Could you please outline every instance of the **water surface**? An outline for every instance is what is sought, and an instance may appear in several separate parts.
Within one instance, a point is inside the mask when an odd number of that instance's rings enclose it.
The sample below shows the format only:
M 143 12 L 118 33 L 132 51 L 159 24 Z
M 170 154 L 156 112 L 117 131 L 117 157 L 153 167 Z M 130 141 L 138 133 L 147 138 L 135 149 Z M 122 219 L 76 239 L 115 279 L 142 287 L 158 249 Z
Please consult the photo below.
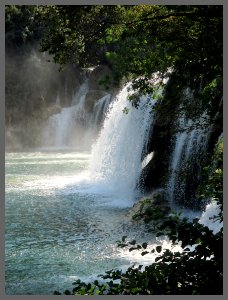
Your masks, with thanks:
M 137 238 L 138 242 L 148 240 L 143 228 L 133 226 L 125 216 L 133 202 L 115 195 L 102 193 L 102 188 L 93 183 L 92 179 L 88 177 L 88 167 L 90 156 L 88 152 L 80 152 L 46 152 L 6 153 L 6 160 L 5 235 L 5 255 L 6 293 L 15 295 L 24 294 L 52 294 L 55 289 L 61 291 L 67 288 L 71 289 L 73 281 L 78 278 L 87 279 L 92 278 L 106 270 L 122 267 L 140 261 L 141 257 L 120 249 L 116 247 L 116 242 L 124 235 L 128 235 L 129 239 Z

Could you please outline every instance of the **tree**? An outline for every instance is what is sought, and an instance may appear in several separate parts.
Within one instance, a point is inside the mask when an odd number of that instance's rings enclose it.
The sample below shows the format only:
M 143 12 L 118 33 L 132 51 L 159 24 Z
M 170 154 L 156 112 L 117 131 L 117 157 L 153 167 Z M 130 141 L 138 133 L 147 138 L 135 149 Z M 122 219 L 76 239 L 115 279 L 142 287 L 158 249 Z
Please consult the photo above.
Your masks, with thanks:
M 200 92 L 197 97 L 202 104 L 198 114 L 207 109 L 211 118 L 209 122 L 216 122 L 220 117 L 220 126 L 221 128 L 222 71 L 223 49 L 223 22 L 222 17 L 223 7 L 218 5 L 200 5 L 196 6 L 186 5 L 134 5 L 130 6 L 118 5 L 105 6 L 101 5 L 89 6 L 69 6 L 58 6 L 42 7 L 44 19 L 46 26 L 46 34 L 41 43 L 41 49 L 53 55 L 54 61 L 63 65 L 69 62 L 85 67 L 104 63 L 109 65 L 113 71 L 114 82 L 118 82 L 124 79 L 133 81 L 133 88 L 139 93 L 131 99 L 133 104 L 137 105 L 137 100 L 139 95 L 153 92 L 154 86 L 151 80 L 152 76 L 155 72 L 161 76 L 172 70 L 181 85 L 190 85 L 195 89 L 196 85 L 200 86 Z M 167 104 L 171 111 L 172 102 Z M 214 118 L 219 111 L 219 118 Z
M 150 93 L 153 89 L 151 82 L 152 74 L 156 72 L 163 76 L 171 69 L 176 78 L 175 82 L 179 90 L 181 86 L 189 85 L 196 91 L 196 100 L 200 101 L 198 115 L 207 110 L 210 116 L 209 123 L 222 128 L 222 48 L 223 43 L 222 28 L 222 6 L 216 5 L 201 5 L 197 6 L 181 5 L 171 5 L 101 6 L 85 6 L 69 7 L 55 6 L 47 9 L 46 14 L 53 24 L 48 31 L 48 38 L 43 38 L 42 49 L 54 55 L 54 60 L 62 64 L 70 61 L 84 66 L 93 65 L 105 62 L 111 66 L 115 80 L 119 81 L 124 78 L 133 80 L 133 86 L 138 93 Z M 167 250 L 157 258 L 155 263 L 147 267 L 142 271 L 140 266 L 136 268 L 130 268 L 124 273 L 120 271 L 110 271 L 102 278 L 111 279 L 107 284 L 96 282 L 87 284 L 80 281 L 76 282 L 72 294 L 190 294 L 222 294 L 222 229 L 215 235 L 206 227 L 200 224 L 195 219 L 191 224 L 185 219 L 180 219 L 176 216 L 170 216 L 156 226 L 156 231 L 167 234 L 173 243 L 181 242 L 183 251 L 174 253 Z M 222 209 L 222 169 L 221 164 L 206 174 L 202 196 L 217 199 Z M 142 255 L 146 255 L 146 244 L 133 247 L 131 243 L 129 250 L 138 249 L 144 249 Z M 172 102 L 168 100 L 165 104 L 166 111 L 172 111 Z M 161 248 L 157 248 L 153 250 L 161 253 Z M 115 279 L 120 279 L 120 283 L 114 283 Z M 193 117 L 195 113 L 190 111 L 189 115 Z M 132 102 L 137 106 L 137 100 Z M 219 219 L 222 220 L 222 212 Z M 69 290 L 65 294 L 71 294 Z
M 208 105 L 208 93 L 212 87 L 219 86 L 211 99 L 212 120 L 219 108 L 222 86 L 223 22 L 222 17 L 223 9 L 222 5 L 122 5 L 80 5 L 72 6 L 65 5 L 45 6 L 7 5 L 6 10 L 6 44 L 13 43 L 18 46 L 26 41 L 41 39 L 41 51 L 47 51 L 52 55 L 55 62 L 63 66 L 68 63 L 78 65 L 82 67 L 88 67 L 100 64 L 108 64 L 113 71 L 114 82 L 120 82 L 123 78 L 133 80 L 133 86 L 139 94 L 153 92 L 153 86 L 151 79 L 152 74 L 156 72 L 162 76 L 170 70 L 178 76 L 180 84 L 187 82 L 194 86 L 196 81 L 200 81 L 202 93 L 199 97 Z M 131 102 L 137 105 L 137 100 Z
M 156 71 L 164 72 L 170 67 L 175 67 L 180 72 L 194 69 L 198 74 L 205 73 L 213 75 L 221 72 L 222 62 L 222 6 L 191 6 L 187 5 L 183 6 L 142 5 L 130 6 L 106 6 L 99 5 L 95 6 L 59 6 L 43 7 L 46 20 L 48 27 L 47 34 L 42 43 L 42 49 L 54 54 L 55 61 L 62 63 L 74 61 L 84 64 L 96 64 L 105 57 L 110 64 L 122 75 L 131 74 L 137 76 L 149 76 Z
M 222 61 L 223 41 L 222 6 L 216 5 L 199 5 L 195 6 L 183 5 L 133 5 L 129 6 L 119 5 L 85 5 L 70 6 L 66 5 L 48 6 L 19 6 L 11 5 L 6 7 L 6 44 L 20 46 L 32 40 L 39 40 L 42 36 L 41 51 L 47 51 L 52 55 L 55 62 L 63 65 L 69 63 L 86 67 L 106 63 L 112 68 L 115 81 L 128 80 L 133 80 L 133 86 L 138 93 L 149 93 L 154 90 L 150 79 L 156 71 L 162 77 L 170 70 L 175 78 L 175 89 L 179 91 L 187 84 L 193 87 L 196 91 L 196 99 L 200 102 L 198 114 L 207 109 L 210 116 L 209 122 L 222 130 Z M 96 282 L 87 284 L 77 280 L 72 292 L 66 290 L 65 294 L 209 294 L 222 294 L 222 228 L 217 234 L 213 234 L 208 228 L 200 225 L 196 219 L 191 223 L 175 215 L 166 217 L 162 223 L 158 223 L 155 228 L 157 234 L 166 234 L 173 243 L 181 242 L 183 251 L 174 253 L 167 251 L 161 253 L 162 249 L 158 247 L 153 251 L 162 254 L 156 258 L 155 263 L 142 270 L 142 267 L 128 269 L 126 273 L 120 271 L 109 271 L 102 278 L 111 280 L 106 284 Z M 221 208 L 220 220 L 222 220 L 222 148 L 221 143 L 215 155 L 215 160 L 209 155 L 210 164 L 205 171 L 205 180 L 200 193 L 204 198 L 214 198 L 219 204 Z M 143 255 L 147 254 L 147 244 L 139 245 L 132 241 L 128 245 L 123 238 L 120 246 L 129 246 L 129 250 L 143 249 Z M 167 95 L 167 102 L 161 104 L 160 109 L 164 109 L 164 113 L 172 111 L 173 104 Z M 137 98 L 132 97 L 132 103 L 137 106 Z M 120 279 L 120 283 L 115 283 L 115 279 Z M 190 117 L 195 112 L 190 111 Z
M 182 250 L 173 252 L 168 249 L 162 249 L 162 246 L 157 246 L 153 250 L 147 251 L 147 242 L 140 245 L 135 241 L 126 242 L 126 235 L 119 242 L 119 247 L 128 247 L 129 251 L 143 251 L 141 255 L 148 255 L 151 253 L 158 253 L 154 263 L 142 269 L 142 265 L 129 267 L 125 273 L 120 270 L 112 270 L 105 272 L 105 275 L 100 275 L 106 282 L 100 282 L 96 280 L 90 283 L 86 283 L 80 280 L 80 279 L 73 283 L 74 287 L 72 291 L 67 290 L 63 294 L 70 295 L 92 295 L 96 294 L 103 295 L 113 295 L 119 294 L 128 295 L 219 295 L 223 294 L 223 226 L 219 231 L 214 233 L 208 227 L 200 224 L 196 218 L 191 222 L 177 214 L 163 216 L 158 212 L 157 222 L 151 222 L 151 229 L 158 236 L 167 235 L 174 246 L 178 243 L 180 243 Z M 223 171 L 222 165 L 223 145 L 223 140 L 221 137 L 215 149 L 213 159 L 207 171 L 207 180 L 205 180 L 203 190 L 203 197 L 209 197 L 216 200 L 221 209 L 217 219 L 222 222 L 222 206 L 223 196 L 221 183 Z M 55 290 L 54 294 L 61 294 Z
M 5 5 L 5 33 L 6 47 L 8 51 L 10 47 L 15 47 L 18 49 L 24 44 L 30 42 L 38 42 L 40 39 L 44 30 L 42 19 L 41 10 L 39 6 L 31 5 Z

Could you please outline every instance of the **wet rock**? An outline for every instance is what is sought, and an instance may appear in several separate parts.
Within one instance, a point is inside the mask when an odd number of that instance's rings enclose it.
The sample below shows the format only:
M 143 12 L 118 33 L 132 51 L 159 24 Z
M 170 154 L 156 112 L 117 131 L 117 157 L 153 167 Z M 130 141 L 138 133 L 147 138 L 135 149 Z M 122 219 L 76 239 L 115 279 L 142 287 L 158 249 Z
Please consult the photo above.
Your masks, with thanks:
M 85 110 L 88 112 L 92 112 L 94 106 L 97 101 L 106 95 L 108 94 L 104 91 L 100 90 L 89 90 L 86 96 L 85 101 Z
M 161 189 L 159 189 L 152 192 L 152 193 L 147 196 L 142 198 L 136 203 L 134 205 L 130 211 L 127 216 L 131 221 L 136 222 L 143 222 L 147 223 L 157 219 L 162 218 L 170 212 L 170 208 L 168 203 L 167 196 L 165 190 Z

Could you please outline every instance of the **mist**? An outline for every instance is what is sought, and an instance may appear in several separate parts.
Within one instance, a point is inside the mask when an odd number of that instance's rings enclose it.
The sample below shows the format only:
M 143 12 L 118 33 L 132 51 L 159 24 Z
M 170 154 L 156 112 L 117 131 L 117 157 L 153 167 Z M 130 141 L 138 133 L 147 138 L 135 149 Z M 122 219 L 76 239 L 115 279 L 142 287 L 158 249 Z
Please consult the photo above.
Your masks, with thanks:
M 51 56 L 44 52 L 39 52 L 39 46 L 31 46 L 27 46 L 19 50 L 14 49 L 6 50 L 6 138 L 5 142 L 7 151 L 27 151 L 34 148 L 77 148 L 90 149 L 92 144 L 96 138 L 100 127 L 104 117 L 104 113 L 112 97 L 113 91 L 104 89 L 99 83 L 99 79 L 111 71 L 105 66 L 99 66 L 85 70 L 73 65 L 67 65 L 60 71 L 60 65 L 53 62 Z
M 50 116 L 61 111 L 62 107 L 66 107 L 71 105 L 72 97 L 76 92 L 82 82 L 82 75 L 80 70 L 74 66 L 66 66 L 63 71 L 59 71 L 59 66 L 51 61 L 51 57 L 46 53 L 39 52 L 38 47 L 34 47 L 30 46 L 23 49 L 6 51 L 6 109 L 5 114 L 6 120 L 5 124 L 6 128 L 6 149 L 10 151 L 19 150 L 25 150 L 29 148 L 42 146 L 43 131 Z

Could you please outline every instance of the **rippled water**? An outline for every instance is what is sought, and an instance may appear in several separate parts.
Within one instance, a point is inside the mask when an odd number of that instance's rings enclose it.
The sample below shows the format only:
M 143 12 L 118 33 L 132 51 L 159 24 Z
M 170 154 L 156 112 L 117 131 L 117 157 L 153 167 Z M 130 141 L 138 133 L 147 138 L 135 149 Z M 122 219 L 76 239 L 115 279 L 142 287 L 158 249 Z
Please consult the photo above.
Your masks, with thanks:
M 32 152 L 28 153 L 6 153 L 6 186 L 5 209 L 5 254 L 6 293 L 15 295 L 24 294 L 52 294 L 55 289 L 61 291 L 67 288 L 71 289 L 73 281 L 78 278 L 87 279 L 112 268 L 122 267 L 144 259 L 140 256 L 133 255 L 116 247 L 116 241 L 125 235 L 138 241 L 148 241 L 148 237 L 142 228 L 132 226 L 126 217 L 129 208 L 133 203 L 121 198 L 103 193 L 101 188 L 92 184 L 92 178 L 88 178 L 87 168 L 89 163 L 90 154 L 86 152 L 59 153 L 55 152 Z

